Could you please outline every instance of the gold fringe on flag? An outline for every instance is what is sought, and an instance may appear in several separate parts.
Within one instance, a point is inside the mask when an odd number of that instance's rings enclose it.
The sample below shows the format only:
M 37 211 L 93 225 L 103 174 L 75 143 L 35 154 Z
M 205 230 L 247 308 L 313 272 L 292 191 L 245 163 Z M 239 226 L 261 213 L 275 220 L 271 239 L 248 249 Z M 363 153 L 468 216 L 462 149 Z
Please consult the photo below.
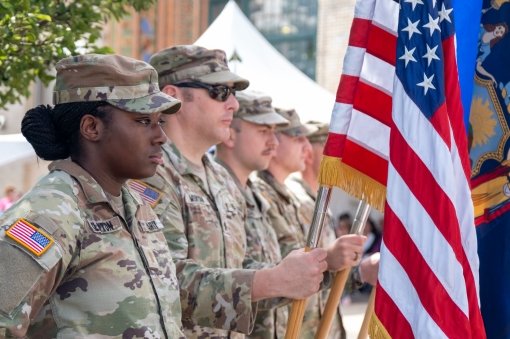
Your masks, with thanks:
M 335 186 L 340 188 L 349 194 L 361 200 L 364 200 L 373 207 L 384 213 L 384 207 L 386 196 L 386 187 L 365 174 L 342 162 L 339 158 L 327 156 L 323 156 L 318 180 L 321 185 L 328 186 Z
M 383 325 L 377 317 L 375 312 L 374 312 L 371 317 L 369 328 L 369 337 L 372 339 L 391 339 L 391 337 Z

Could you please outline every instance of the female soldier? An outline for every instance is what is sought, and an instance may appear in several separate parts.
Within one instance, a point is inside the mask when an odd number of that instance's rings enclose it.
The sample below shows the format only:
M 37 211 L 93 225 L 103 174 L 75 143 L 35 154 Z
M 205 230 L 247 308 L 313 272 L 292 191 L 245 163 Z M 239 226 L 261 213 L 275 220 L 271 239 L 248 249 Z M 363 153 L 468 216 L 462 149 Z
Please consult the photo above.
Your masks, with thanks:
M 28 111 L 22 122 L 22 132 L 41 158 L 54 161 L 49 165 L 50 172 L 0 218 L 0 337 L 67 338 L 85 337 L 172 338 L 182 337 L 178 286 L 175 276 L 175 269 L 158 219 L 139 194 L 123 185 L 128 178 L 143 178 L 153 175 L 161 161 L 161 146 L 167 139 L 161 129 L 165 113 L 176 113 L 181 102 L 159 91 L 157 73 L 149 64 L 129 58 L 113 55 L 85 55 L 63 59 L 56 65 L 57 75 L 54 97 L 55 108 L 40 106 Z M 144 191 L 141 195 L 150 196 L 155 192 Z

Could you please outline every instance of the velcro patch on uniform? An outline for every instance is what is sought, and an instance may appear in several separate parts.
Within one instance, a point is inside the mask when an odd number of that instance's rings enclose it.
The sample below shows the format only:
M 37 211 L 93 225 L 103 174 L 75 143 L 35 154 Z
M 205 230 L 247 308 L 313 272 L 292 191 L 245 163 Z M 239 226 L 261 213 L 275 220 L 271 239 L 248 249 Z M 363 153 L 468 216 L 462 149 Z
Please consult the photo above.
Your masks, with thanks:
M 142 231 L 150 233 L 151 232 L 161 231 L 164 227 L 160 220 L 158 219 L 154 219 L 156 220 L 149 220 L 147 221 L 139 220 L 139 223 Z
M 97 220 L 87 219 L 87 221 L 90 227 L 94 233 L 110 233 L 115 231 L 121 228 L 122 226 L 122 222 L 121 222 L 119 217 L 116 216 L 112 218 L 105 220 Z
M 139 194 L 144 201 L 151 205 L 151 207 L 155 207 L 161 198 L 162 193 L 156 189 L 151 187 L 145 183 L 141 181 L 137 180 L 128 180 L 128 186 Z
M 45 252 L 52 246 L 54 242 L 53 238 L 39 228 L 35 226 L 25 219 L 20 217 L 14 224 L 9 227 L 5 233 L 7 236 L 30 251 L 32 253 L 39 257 Z
M 185 195 L 185 201 L 188 203 L 196 203 L 205 204 L 207 199 L 199 195 L 191 193 L 189 193 Z

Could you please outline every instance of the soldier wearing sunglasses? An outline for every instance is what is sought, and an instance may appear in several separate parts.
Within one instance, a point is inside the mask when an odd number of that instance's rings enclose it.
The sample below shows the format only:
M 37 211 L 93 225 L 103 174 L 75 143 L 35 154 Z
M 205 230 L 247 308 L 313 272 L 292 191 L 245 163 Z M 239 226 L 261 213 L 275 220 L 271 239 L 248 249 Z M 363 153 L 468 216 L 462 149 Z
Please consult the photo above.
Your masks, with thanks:
M 297 249 L 276 265 L 253 264 L 251 269 L 242 269 L 246 253 L 246 207 L 243 196 L 226 170 L 209 158 L 206 152 L 211 146 L 228 140 L 234 112 L 240 107 L 234 92 L 248 87 L 249 81 L 229 71 L 224 52 L 188 45 L 169 48 L 155 54 L 150 61 L 159 73 L 159 83 L 162 91 L 182 100 L 181 108 L 169 121 L 165 130 L 169 140 L 163 147 L 163 165 L 158 168 L 156 175 L 143 181 L 130 181 L 151 204 L 164 225 L 164 232 L 175 263 L 180 290 L 183 326 L 187 337 L 242 338 L 253 329 L 258 301 L 281 297 L 296 299 L 307 297 L 318 290 L 326 268 L 325 251 L 320 249 L 307 253 Z

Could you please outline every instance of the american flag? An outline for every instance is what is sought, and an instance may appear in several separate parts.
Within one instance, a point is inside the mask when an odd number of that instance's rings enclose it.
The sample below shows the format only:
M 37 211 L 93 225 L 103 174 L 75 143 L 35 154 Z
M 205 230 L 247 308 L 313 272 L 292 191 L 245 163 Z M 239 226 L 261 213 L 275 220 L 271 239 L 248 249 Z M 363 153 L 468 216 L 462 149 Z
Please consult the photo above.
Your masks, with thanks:
M 6 235 L 20 244 L 36 255 L 41 256 L 53 243 L 53 239 L 49 236 L 44 233 L 45 232 L 40 231 L 33 225 L 26 220 L 22 218 L 20 218 L 10 227 L 6 230 Z
M 478 302 L 478 267 L 477 244 L 469 182 L 470 176 L 466 134 L 464 126 L 456 62 L 452 5 L 450 0 L 403 0 L 400 4 L 393 99 L 384 230 L 378 286 L 376 292 L 375 311 L 372 332 L 384 331 L 392 337 L 407 338 L 417 337 L 430 338 L 484 338 L 485 333 Z
M 478 257 L 469 182 L 470 174 L 466 136 L 460 99 L 454 41 L 453 13 L 451 1 L 434 0 L 379 0 L 358 0 L 332 118 L 319 179 L 322 185 L 337 186 L 386 213 L 378 284 L 376 292 L 375 312 L 371 325 L 371 337 L 426 338 L 484 338 L 485 334 L 478 303 Z
M 155 205 L 159 200 L 161 196 L 161 193 L 156 190 L 137 180 L 129 180 L 128 182 L 128 186 L 139 194 L 143 200 L 150 204 L 150 205 L 154 207 Z

